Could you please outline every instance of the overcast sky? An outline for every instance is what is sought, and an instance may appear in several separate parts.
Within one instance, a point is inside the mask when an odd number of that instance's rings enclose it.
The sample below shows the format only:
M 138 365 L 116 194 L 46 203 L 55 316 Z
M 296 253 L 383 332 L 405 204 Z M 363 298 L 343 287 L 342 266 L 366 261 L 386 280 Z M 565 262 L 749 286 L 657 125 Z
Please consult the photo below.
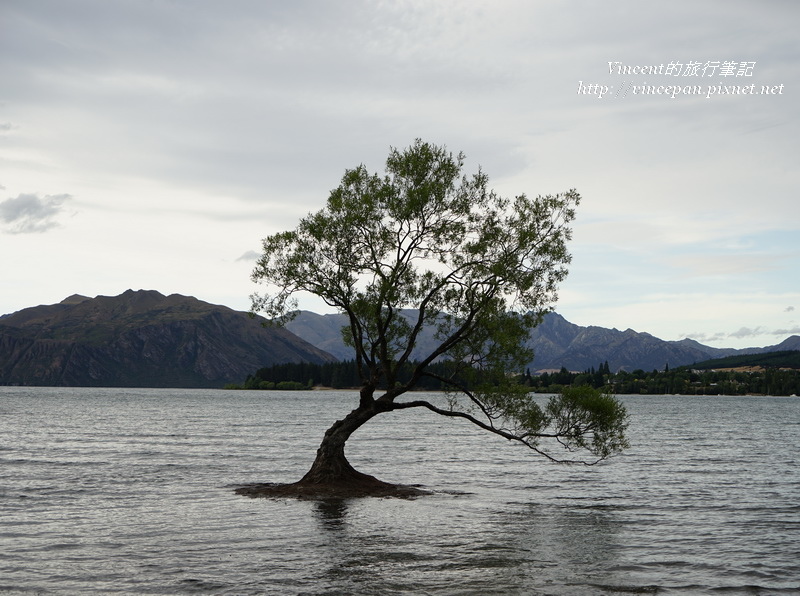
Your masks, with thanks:
M 644 331 L 669 341 L 689 337 L 716 347 L 770 346 L 800 331 L 800 42 L 800 3 L 792 1 L 646 2 L 640 1 L 423 1 L 1 0 L 0 19 L 0 314 L 59 301 L 71 294 L 116 295 L 130 288 L 184 294 L 245 311 L 255 287 L 248 279 L 262 236 L 293 227 L 304 214 L 320 209 L 346 169 L 362 164 L 381 172 L 390 147 L 406 147 L 417 137 L 466 153 L 469 173 L 481 166 L 500 194 L 551 194 L 576 188 L 582 195 L 572 246 L 573 261 L 556 309 L 572 323 Z M 323 313 L 322 305 L 310 299 L 302 306 Z

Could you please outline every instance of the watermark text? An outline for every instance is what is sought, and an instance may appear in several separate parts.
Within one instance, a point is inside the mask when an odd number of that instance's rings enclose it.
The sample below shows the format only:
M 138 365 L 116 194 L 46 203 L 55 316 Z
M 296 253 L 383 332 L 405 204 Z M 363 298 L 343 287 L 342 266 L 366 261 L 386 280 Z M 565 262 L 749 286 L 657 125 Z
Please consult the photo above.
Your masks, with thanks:
M 673 99 L 683 96 L 699 96 L 708 99 L 724 96 L 755 95 L 767 96 L 784 95 L 785 85 L 781 83 L 764 84 L 748 81 L 747 77 L 753 77 L 756 70 L 757 61 L 710 60 L 702 61 L 689 60 L 684 62 L 675 61 L 653 64 L 629 64 L 619 61 L 607 61 L 607 75 L 612 78 L 604 82 L 578 80 L 577 95 L 591 97 L 598 99 L 621 99 L 638 96 L 661 96 Z M 638 77 L 628 79 L 618 77 Z M 708 81 L 709 77 L 717 80 Z

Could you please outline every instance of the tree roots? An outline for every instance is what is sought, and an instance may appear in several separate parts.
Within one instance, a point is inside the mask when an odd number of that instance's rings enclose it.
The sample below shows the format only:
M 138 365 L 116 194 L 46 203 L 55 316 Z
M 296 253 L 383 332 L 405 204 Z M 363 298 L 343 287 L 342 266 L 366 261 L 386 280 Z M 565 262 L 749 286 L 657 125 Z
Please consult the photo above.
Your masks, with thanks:
M 413 498 L 433 493 L 417 486 L 386 483 L 368 475 L 367 478 L 372 480 L 360 479 L 356 482 L 351 481 L 347 482 L 314 483 L 302 480 L 294 483 L 287 484 L 267 483 L 251 484 L 238 487 L 234 493 L 253 498 L 295 498 L 303 500 L 315 500 L 338 499 L 371 497 L 388 498 Z

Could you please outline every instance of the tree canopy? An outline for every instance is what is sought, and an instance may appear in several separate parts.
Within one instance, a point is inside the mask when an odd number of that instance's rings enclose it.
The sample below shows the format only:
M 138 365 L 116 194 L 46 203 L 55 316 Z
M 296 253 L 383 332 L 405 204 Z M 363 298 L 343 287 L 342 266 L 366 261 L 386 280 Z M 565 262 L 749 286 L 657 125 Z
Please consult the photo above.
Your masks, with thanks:
M 346 480 L 352 471 L 343 456 L 344 441 L 362 424 L 379 413 L 421 407 L 438 414 L 466 419 L 481 428 L 525 445 L 551 459 L 563 461 L 541 443 L 546 439 L 569 450 L 583 450 L 592 462 L 625 448 L 625 408 L 610 396 L 582 391 L 564 393 L 543 407 L 512 381 L 532 356 L 524 343 L 531 329 L 556 302 L 558 284 L 565 278 L 570 260 L 567 244 L 580 195 L 574 190 L 555 195 L 506 199 L 488 188 L 488 177 L 482 172 L 464 175 L 464 155 L 418 140 L 405 150 L 391 149 L 384 174 L 370 173 L 363 165 L 346 171 L 339 186 L 331 191 L 326 207 L 303 218 L 295 229 L 267 237 L 251 279 L 267 285 L 267 293 L 253 296 L 253 309 L 280 323 L 296 312 L 298 293 L 310 292 L 347 316 L 349 323 L 343 330 L 345 340 L 353 349 L 361 386 L 358 407 L 326 433 L 315 463 L 303 481 L 328 484 Z M 444 361 L 452 364 L 440 379 L 450 392 L 448 406 L 408 396 L 423 377 L 441 375 L 441 368 L 430 365 Z M 420 331 L 427 326 L 436 329 L 436 347 L 420 359 L 410 361 Z M 337 455 L 329 449 L 335 442 Z

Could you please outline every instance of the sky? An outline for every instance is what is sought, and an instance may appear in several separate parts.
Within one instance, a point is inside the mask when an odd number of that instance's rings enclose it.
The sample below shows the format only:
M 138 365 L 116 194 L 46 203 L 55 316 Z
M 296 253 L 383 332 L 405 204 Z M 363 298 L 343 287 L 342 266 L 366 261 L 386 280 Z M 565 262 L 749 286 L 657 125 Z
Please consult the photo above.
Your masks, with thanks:
M 575 1 L 503 0 L 296 1 L 242 0 L 2 0 L 0 14 L 0 314 L 59 301 L 72 294 L 113 296 L 132 288 L 182 294 L 246 311 L 256 287 L 249 279 L 262 237 L 294 227 L 302 216 L 321 209 L 346 170 L 361 164 L 382 173 L 390 147 L 404 148 L 418 138 L 465 153 L 468 174 L 482 167 L 495 191 L 504 196 L 554 194 L 576 188 L 583 198 L 574 225 L 569 278 L 561 285 L 556 311 L 573 323 L 646 332 L 666 340 L 694 339 L 712 347 L 771 346 L 800 331 L 800 48 L 797 37 L 800 3 L 790 1 L 644 2 L 640 0 Z M 323 303 L 309 296 L 300 307 L 328 313 Z

